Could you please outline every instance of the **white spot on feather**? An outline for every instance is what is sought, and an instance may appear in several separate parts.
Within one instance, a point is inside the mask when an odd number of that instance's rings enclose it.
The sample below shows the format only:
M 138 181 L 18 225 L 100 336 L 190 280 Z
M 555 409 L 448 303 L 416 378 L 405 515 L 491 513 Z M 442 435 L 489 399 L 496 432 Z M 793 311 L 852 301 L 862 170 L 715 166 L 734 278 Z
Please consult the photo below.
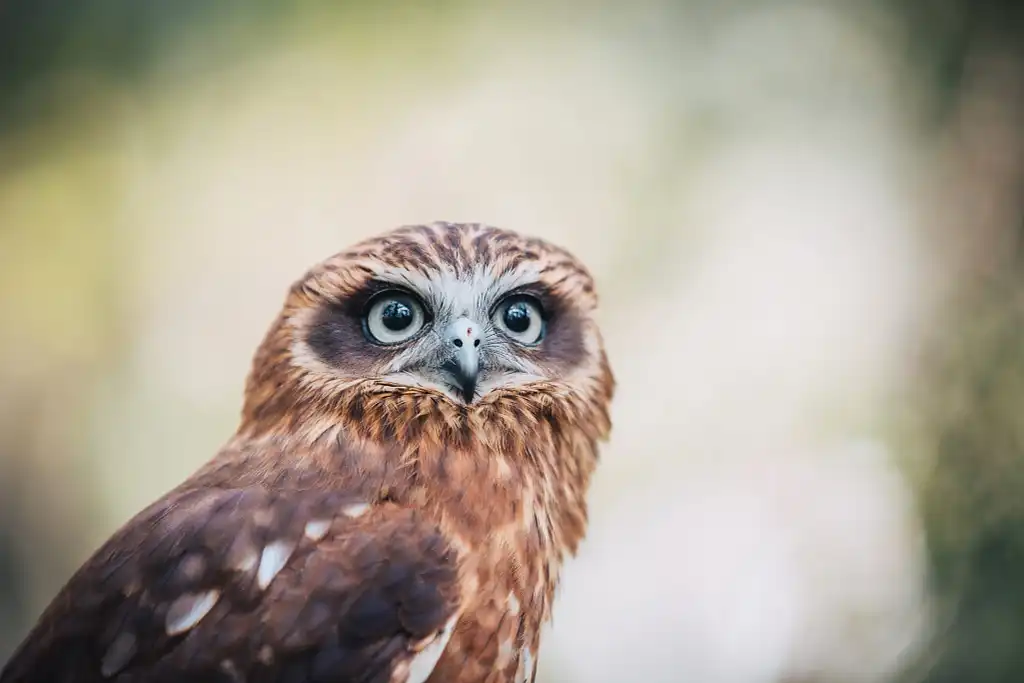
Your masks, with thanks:
M 319 541 L 325 536 L 331 525 L 331 520 L 310 520 L 305 526 L 304 531 L 304 535 L 312 541 Z
M 231 681 L 238 683 L 244 683 L 245 679 L 233 661 L 229 659 L 221 660 L 219 667 L 222 672 L 229 677 Z
M 498 650 L 497 660 L 495 666 L 502 669 L 510 662 L 515 651 L 515 646 L 514 639 L 510 638 L 500 642 Z
M 294 548 L 294 544 L 284 541 L 276 541 L 266 546 L 262 553 L 257 574 L 257 583 L 261 589 L 266 589 L 288 561 Z
M 531 683 L 534 674 L 535 662 L 532 651 L 528 648 L 523 648 L 520 652 L 520 658 L 516 673 L 514 680 L 515 683 Z
M 105 677 L 113 676 L 126 666 L 137 651 L 137 640 L 134 634 L 129 632 L 120 632 L 106 652 L 101 663 L 101 674 Z
M 502 456 L 498 456 L 496 459 L 496 465 L 498 477 L 503 480 L 509 479 L 512 475 L 512 471 L 506 458 Z
M 409 662 L 409 673 L 404 683 L 424 683 L 432 673 L 443 653 L 451 637 L 457 620 L 457 616 L 450 619 L 441 633 L 432 641 L 418 652 Z
M 251 571 L 255 568 L 259 560 L 259 555 L 253 550 L 246 552 L 235 566 L 234 568 L 238 571 L 243 573 L 247 573 Z
M 165 621 L 165 629 L 168 635 L 174 636 L 189 630 L 199 623 L 212 609 L 220 598 L 220 592 L 216 590 L 212 590 L 202 593 L 184 595 L 173 602 L 168 610 Z
M 519 614 L 521 606 L 519 601 L 513 592 L 510 592 L 507 601 L 507 607 L 509 615 L 515 616 Z
M 358 503 L 346 506 L 342 508 L 341 512 L 345 515 L 351 518 L 357 518 L 366 512 L 370 506 L 366 503 Z

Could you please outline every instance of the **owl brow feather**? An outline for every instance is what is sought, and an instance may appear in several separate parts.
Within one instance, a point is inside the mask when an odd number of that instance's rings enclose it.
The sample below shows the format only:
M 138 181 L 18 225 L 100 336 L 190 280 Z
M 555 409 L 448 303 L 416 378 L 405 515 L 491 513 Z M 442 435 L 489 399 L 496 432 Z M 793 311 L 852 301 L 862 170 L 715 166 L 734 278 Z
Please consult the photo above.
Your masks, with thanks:
M 452 295 L 461 290 L 466 303 L 481 307 L 486 303 L 515 290 L 537 284 L 538 269 L 531 264 L 493 274 L 487 267 L 479 266 L 462 276 L 452 268 L 441 267 L 433 275 L 405 268 L 381 267 L 374 269 L 374 280 L 382 282 L 388 282 L 407 287 L 429 301 L 433 306 L 440 307 L 452 303 L 460 297 Z

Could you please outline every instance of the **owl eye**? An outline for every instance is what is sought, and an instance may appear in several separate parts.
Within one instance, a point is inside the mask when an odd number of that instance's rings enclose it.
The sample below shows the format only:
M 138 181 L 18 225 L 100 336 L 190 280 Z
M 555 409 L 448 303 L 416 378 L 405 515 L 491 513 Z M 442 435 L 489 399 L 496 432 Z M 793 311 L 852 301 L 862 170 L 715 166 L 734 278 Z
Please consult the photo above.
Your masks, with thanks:
M 400 343 L 411 339 L 424 328 L 427 322 L 427 316 L 423 306 L 413 295 L 397 292 L 385 292 L 374 298 L 370 303 L 364 322 L 365 332 L 370 339 L 376 343 L 388 345 Z
M 530 296 L 516 295 L 502 302 L 496 309 L 493 317 L 495 325 L 507 335 L 519 342 L 526 345 L 535 345 L 542 339 L 545 329 L 544 319 L 540 302 Z

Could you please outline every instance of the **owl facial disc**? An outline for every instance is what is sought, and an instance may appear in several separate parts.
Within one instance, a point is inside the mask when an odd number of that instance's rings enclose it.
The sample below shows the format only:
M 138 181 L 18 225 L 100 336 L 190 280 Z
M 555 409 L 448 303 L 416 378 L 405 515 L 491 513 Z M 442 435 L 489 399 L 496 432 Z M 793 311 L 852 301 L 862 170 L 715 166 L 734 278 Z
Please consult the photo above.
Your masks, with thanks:
M 572 255 L 549 243 L 483 225 L 439 224 L 405 227 L 361 244 L 322 263 L 294 287 L 306 300 L 296 316 L 291 359 L 303 369 L 306 383 L 341 380 L 341 386 L 375 386 L 379 394 L 393 390 L 398 398 L 416 393 L 439 395 L 460 405 L 474 406 L 515 397 L 519 392 L 590 391 L 589 377 L 605 364 L 593 314 L 597 302 L 591 277 Z

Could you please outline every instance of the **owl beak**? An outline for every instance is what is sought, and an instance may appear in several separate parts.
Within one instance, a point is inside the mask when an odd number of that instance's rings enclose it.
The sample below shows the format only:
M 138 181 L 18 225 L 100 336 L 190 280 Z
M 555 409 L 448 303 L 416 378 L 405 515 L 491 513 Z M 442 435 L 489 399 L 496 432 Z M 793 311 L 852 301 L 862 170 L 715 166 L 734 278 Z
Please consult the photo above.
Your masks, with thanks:
M 466 317 L 461 317 L 450 325 L 446 336 L 448 343 L 452 345 L 453 355 L 442 367 L 451 377 L 453 383 L 458 387 L 464 401 L 468 404 L 472 402 L 475 393 L 479 371 L 479 351 L 481 331 L 477 323 Z

